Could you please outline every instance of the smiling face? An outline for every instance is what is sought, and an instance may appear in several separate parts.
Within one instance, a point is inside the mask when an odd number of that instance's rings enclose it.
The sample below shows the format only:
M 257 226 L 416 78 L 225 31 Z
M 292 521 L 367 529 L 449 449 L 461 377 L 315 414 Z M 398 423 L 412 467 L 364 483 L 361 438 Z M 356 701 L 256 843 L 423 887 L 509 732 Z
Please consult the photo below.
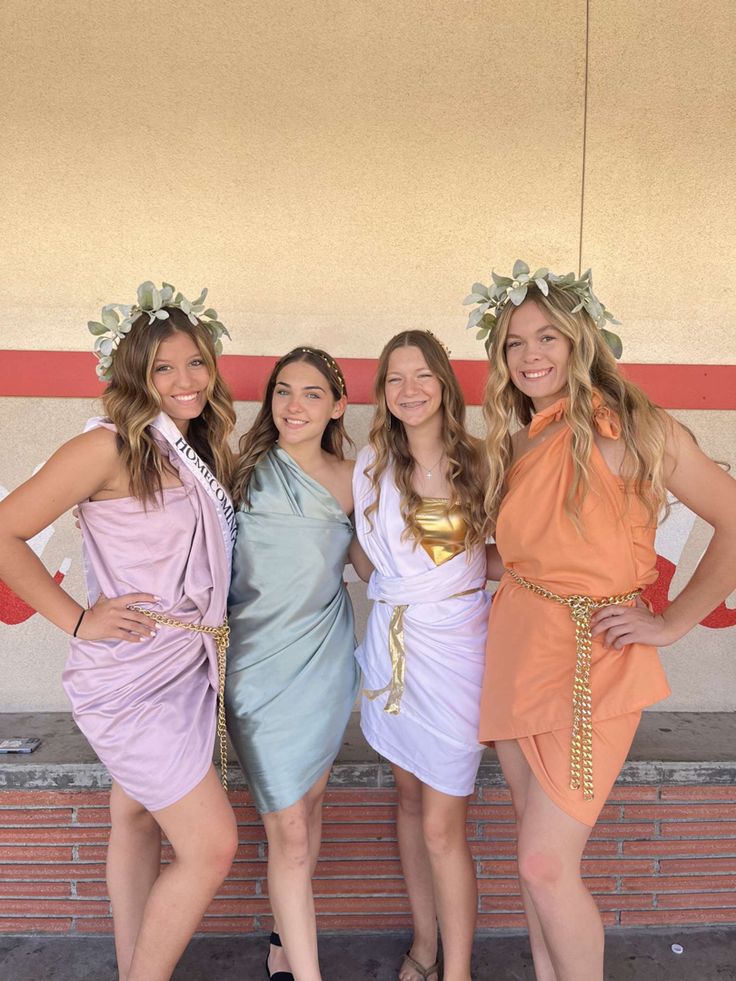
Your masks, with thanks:
M 436 417 L 437 413 L 442 411 L 442 386 L 438 378 L 430 369 L 421 350 L 414 345 L 396 347 L 390 354 L 388 362 L 384 389 L 386 402 L 389 411 L 409 429 L 421 427 Z
M 515 309 L 511 316 L 505 342 L 505 356 L 511 381 L 524 394 L 532 400 L 536 412 L 541 411 L 565 395 L 568 383 L 568 366 L 571 348 L 570 341 L 552 324 L 548 313 L 533 300 L 528 299 Z
M 271 410 L 274 423 L 279 434 L 279 444 L 285 448 L 315 440 L 320 443 L 324 432 L 331 419 L 336 419 L 344 414 L 346 402 L 345 398 L 335 399 L 327 378 L 315 367 L 304 361 L 296 361 L 288 364 L 279 371 L 271 400 Z
M 197 345 L 190 335 L 179 331 L 175 331 L 160 342 L 154 357 L 151 376 L 153 386 L 160 396 L 162 409 L 174 422 L 182 434 L 186 435 L 190 421 L 201 414 L 207 403 L 207 389 L 211 376 Z

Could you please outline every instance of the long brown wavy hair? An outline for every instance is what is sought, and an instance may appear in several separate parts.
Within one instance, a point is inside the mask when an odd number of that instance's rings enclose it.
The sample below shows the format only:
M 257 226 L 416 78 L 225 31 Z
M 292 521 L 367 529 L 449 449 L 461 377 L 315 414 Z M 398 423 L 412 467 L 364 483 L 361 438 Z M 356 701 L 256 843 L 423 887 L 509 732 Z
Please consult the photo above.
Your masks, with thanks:
M 165 464 L 148 427 L 161 410 L 161 398 L 152 381 L 153 364 L 160 343 L 177 332 L 188 335 L 196 345 L 209 373 L 205 407 L 202 413 L 188 424 L 187 440 L 225 488 L 229 489 L 233 464 L 232 453 L 227 442 L 235 424 L 235 413 L 230 393 L 218 370 L 212 336 L 208 328 L 199 322 L 194 326 L 179 308 L 168 308 L 169 318 L 150 323 L 147 313 L 138 317 L 116 351 L 111 370 L 111 379 L 101 398 L 105 414 L 117 429 L 118 447 L 123 463 L 129 474 L 131 495 L 148 504 L 161 499 Z
M 665 443 L 668 425 L 667 413 L 650 401 L 643 391 L 620 374 L 616 360 L 589 314 L 583 309 L 573 312 L 578 300 L 574 295 L 550 284 L 548 297 L 535 287 L 530 287 L 526 302 L 534 302 L 549 315 L 549 321 L 570 343 L 567 386 L 569 397 L 565 418 L 572 431 L 573 480 L 566 499 L 566 511 L 579 527 L 580 509 L 590 487 L 589 463 L 593 445 L 593 390 L 600 392 L 607 406 L 619 415 L 621 435 L 626 450 L 621 476 L 630 481 L 636 495 L 645 503 L 651 520 L 656 521 L 661 509 L 666 506 L 665 471 Z M 532 400 L 516 388 L 510 377 L 506 360 L 506 339 L 511 317 L 516 307 L 508 302 L 500 314 L 488 348 L 490 371 L 485 392 L 483 412 L 487 427 L 486 445 L 489 473 L 485 502 L 486 511 L 494 528 L 503 494 L 506 476 L 511 465 L 513 453 L 511 435 L 514 430 L 529 423 L 534 413 Z
M 273 419 L 272 398 L 280 372 L 290 364 L 300 362 L 306 363 L 318 370 L 328 383 L 335 402 L 347 394 L 344 376 L 337 362 L 326 351 L 311 347 L 298 347 L 289 352 L 276 362 L 267 383 L 261 407 L 252 426 L 241 438 L 239 444 L 239 453 L 233 476 L 233 495 L 236 506 L 250 506 L 249 486 L 257 464 L 278 439 L 279 433 Z M 322 436 L 321 448 L 341 460 L 345 459 L 345 447 L 354 445 L 345 429 L 344 416 L 329 420 Z
M 385 394 L 385 387 L 390 356 L 398 347 L 417 347 L 440 384 L 443 416 L 442 437 L 450 494 L 448 507 L 459 506 L 467 527 L 465 549 L 484 542 L 487 522 L 483 508 L 484 474 L 482 457 L 477 444 L 465 429 L 465 404 L 460 386 L 444 348 L 434 336 L 423 330 L 406 330 L 393 337 L 386 345 L 380 355 L 374 386 L 376 407 L 369 435 L 369 443 L 374 452 L 374 460 L 365 470 L 375 496 L 364 512 L 367 519 L 377 510 L 380 497 L 380 481 L 384 473 L 392 466 L 395 483 L 401 495 L 401 511 L 406 523 L 406 533 L 419 542 L 422 534 L 416 515 L 423 501 L 411 483 L 417 462 L 410 452 L 405 427 L 388 409 Z

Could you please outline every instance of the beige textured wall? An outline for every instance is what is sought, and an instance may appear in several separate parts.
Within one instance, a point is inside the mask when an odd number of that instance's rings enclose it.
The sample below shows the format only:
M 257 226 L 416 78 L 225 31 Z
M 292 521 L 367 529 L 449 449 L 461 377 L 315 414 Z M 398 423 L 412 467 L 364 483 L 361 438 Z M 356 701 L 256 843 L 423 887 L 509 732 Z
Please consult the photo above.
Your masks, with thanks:
M 598 271 L 606 302 L 624 324 L 625 358 L 636 362 L 735 363 L 736 359 L 736 198 L 734 191 L 736 148 L 736 4 L 731 0 L 673 0 L 657 3 L 632 0 L 591 0 L 583 262 Z
M 139 280 L 168 278 L 193 295 L 204 282 L 235 334 L 234 351 L 265 354 L 288 347 L 294 336 L 314 338 L 343 355 L 369 355 L 396 326 L 421 323 L 450 338 L 456 355 L 477 356 L 472 337 L 463 333 L 459 301 L 474 278 L 488 276 L 491 264 L 506 270 L 518 254 L 561 270 L 578 265 L 583 182 L 586 43 L 585 0 L 550 0 L 512 4 L 496 0 L 269 0 L 265 2 L 89 0 L 5 0 L 0 13 L 6 56 L 0 65 L 4 96 L 3 163 L 4 258 L 0 318 L 5 347 L 85 348 L 84 324 L 103 301 L 127 301 Z M 627 358 L 651 361 L 735 361 L 734 300 L 736 213 L 729 182 L 736 148 L 733 38 L 736 10 L 732 0 L 675 0 L 657 5 L 630 0 L 590 0 L 589 74 L 582 263 L 593 264 L 604 301 L 625 321 Z
M 3 123 L 2 159 L 3 273 L 0 288 L 0 342 L 4 348 L 86 349 L 90 340 L 83 326 L 105 301 L 130 302 L 138 281 L 167 278 L 192 296 L 204 284 L 233 335 L 232 353 L 278 354 L 299 341 L 320 342 L 339 357 L 374 356 L 385 339 L 403 326 L 428 326 L 449 342 L 456 357 L 480 357 L 459 303 L 471 282 L 521 256 L 561 271 L 592 263 L 600 296 L 622 321 L 627 361 L 736 363 L 736 197 L 733 192 L 736 5 L 730 0 L 673 0 L 655 5 L 628 0 L 590 0 L 588 29 L 585 0 L 398 0 L 265 0 L 259 1 L 5 0 L 0 9 L 5 55 L 0 65 Z M 13 488 L 91 413 L 85 401 L 0 399 L 1 485 Z M 0 657 L 7 665 L 1 707 L 59 708 L 65 705 L 57 682 L 65 641 L 35 617 L 25 625 L 0 629 Z M 667 658 L 674 689 L 672 708 L 736 708 L 732 630 L 698 629 Z M 709 449 L 733 463 L 734 413 L 685 413 Z M 79 552 L 70 520 L 64 518 L 43 555 L 50 567 L 73 558 L 68 583 L 81 596 Z M 360 443 L 364 438 L 368 409 L 355 408 L 350 419 Z M 702 532 L 695 532 L 684 567 L 695 559 Z M 244 426 L 253 407 L 241 407 Z
M 14 92 L 4 134 L 12 187 L 4 212 L 12 229 L 4 271 L 3 332 L 10 347 L 27 346 L 29 311 L 41 346 L 76 348 L 87 344 L 79 329 L 99 302 L 125 299 L 142 278 L 165 278 L 194 293 L 202 281 L 210 286 L 219 311 L 237 331 L 234 350 L 264 354 L 288 345 L 294 335 L 318 337 L 337 353 L 373 355 L 379 337 L 409 321 L 447 332 L 463 325 L 460 302 L 475 274 L 487 274 L 491 259 L 505 265 L 518 252 L 544 252 L 555 267 L 576 262 L 581 165 L 584 22 L 581 0 L 549 0 L 519 26 L 519 9 L 508 3 L 323 0 L 229 2 L 98 0 L 5 0 L 1 25 L 11 57 L 0 67 L 3 84 Z

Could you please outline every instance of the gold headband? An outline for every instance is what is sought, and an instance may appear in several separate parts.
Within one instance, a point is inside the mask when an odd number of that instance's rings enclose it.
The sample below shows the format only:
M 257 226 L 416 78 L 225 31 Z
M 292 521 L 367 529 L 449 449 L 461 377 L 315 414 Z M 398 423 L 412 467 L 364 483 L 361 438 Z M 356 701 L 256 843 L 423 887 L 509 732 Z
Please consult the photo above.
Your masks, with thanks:
M 302 353 L 306 353 L 321 359 L 335 375 L 339 384 L 340 392 L 340 397 L 345 396 L 345 384 L 343 375 L 335 360 L 327 355 L 317 350 L 305 347 L 296 349 Z

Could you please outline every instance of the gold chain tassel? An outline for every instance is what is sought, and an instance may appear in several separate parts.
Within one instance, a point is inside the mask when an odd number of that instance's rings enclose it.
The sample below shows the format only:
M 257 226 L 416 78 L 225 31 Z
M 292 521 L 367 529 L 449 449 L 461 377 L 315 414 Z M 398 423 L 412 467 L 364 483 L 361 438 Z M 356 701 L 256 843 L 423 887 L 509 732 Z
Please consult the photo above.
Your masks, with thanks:
M 228 791 L 227 754 L 227 736 L 224 695 L 225 689 L 226 661 L 230 630 L 227 619 L 219 627 L 188 623 L 169 616 L 136 606 L 129 608 L 143 614 L 155 623 L 213 636 L 215 640 L 218 672 L 217 737 L 219 752 L 222 785 L 224 790 Z
M 577 791 L 582 787 L 584 801 L 594 798 L 593 759 L 592 692 L 590 683 L 592 651 L 591 617 L 596 610 L 613 605 L 620 605 L 633 601 L 641 593 L 641 589 L 603 598 L 597 598 L 579 594 L 562 596 L 527 580 L 510 568 L 507 572 L 513 581 L 537 595 L 567 607 L 575 626 L 576 648 L 576 661 L 572 697 L 572 725 L 570 759 L 570 788 Z

